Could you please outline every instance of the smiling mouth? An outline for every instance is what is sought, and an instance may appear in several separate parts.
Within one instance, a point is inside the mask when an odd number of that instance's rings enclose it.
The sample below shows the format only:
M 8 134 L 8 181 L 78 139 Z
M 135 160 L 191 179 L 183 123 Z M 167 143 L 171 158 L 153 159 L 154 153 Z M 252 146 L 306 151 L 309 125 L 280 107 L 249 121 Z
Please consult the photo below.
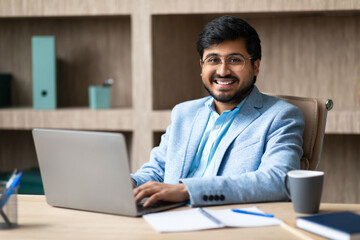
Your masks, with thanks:
M 226 81 L 220 81 L 214 80 L 215 83 L 220 85 L 224 85 L 223 86 L 234 84 L 232 83 L 236 82 L 236 80 Z

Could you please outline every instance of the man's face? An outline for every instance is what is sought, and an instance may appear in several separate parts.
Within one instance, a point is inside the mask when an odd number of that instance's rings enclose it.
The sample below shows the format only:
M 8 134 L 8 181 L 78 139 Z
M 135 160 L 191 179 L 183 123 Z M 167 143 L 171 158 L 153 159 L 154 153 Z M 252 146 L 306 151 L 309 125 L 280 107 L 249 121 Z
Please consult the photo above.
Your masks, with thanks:
M 225 62 L 226 56 L 241 54 L 245 59 L 251 57 L 246 50 L 244 39 L 239 39 L 237 40 L 227 41 L 217 44 L 212 45 L 204 50 L 203 60 L 212 55 L 216 56 L 220 56 L 221 63 L 214 66 L 209 67 L 205 64 L 201 62 L 202 72 L 202 80 L 205 87 L 208 91 L 210 95 L 214 97 L 215 101 L 225 103 L 239 103 L 248 95 L 254 84 L 254 76 L 258 76 L 260 61 L 258 60 L 254 61 L 254 66 L 251 65 L 251 60 L 246 60 L 243 69 L 239 70 L 237 66 L 232 66 L 231 59 L 227 58 L 229 62 Z

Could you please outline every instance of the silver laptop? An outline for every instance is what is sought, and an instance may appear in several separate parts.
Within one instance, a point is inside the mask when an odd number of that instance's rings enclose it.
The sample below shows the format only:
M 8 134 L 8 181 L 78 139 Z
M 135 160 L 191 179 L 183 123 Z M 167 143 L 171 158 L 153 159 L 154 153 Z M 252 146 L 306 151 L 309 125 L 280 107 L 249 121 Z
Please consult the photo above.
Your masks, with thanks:
M 120 133 L 111 133 L 82 131 L 39 129 L 33 129 L 33 136 L 47 203 L 52 206 L 131 216 L 140 216 L 146 213 L 160 211 L 183 205 L 185 203 L 174 203 L 160 202 L 155 206 L 148 208 L 142 208 L 141 204 L 137 204 L 134 197 L 129 168 L 129 163 L 124 135 Z

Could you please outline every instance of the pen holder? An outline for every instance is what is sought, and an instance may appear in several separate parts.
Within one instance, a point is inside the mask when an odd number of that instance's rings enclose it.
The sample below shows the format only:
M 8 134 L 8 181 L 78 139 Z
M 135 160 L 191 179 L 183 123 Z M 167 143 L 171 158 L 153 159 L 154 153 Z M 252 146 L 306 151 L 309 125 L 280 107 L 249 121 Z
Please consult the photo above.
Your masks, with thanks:
M 4 206 L 0 209 L 0 230 L 5 229 L 13 228 L 17 226 L 17 195 L 18 187 L 16 187 Z M 4 193 L 6 188 L 6 182 L 0 182 L 0 199 L 2 199 Z
M 111 87 L 107 86 L 90 86 L 88 90 L 89 92 L 89 104 L 91 109 L 109 109 L 110 107 L 110 93 Z

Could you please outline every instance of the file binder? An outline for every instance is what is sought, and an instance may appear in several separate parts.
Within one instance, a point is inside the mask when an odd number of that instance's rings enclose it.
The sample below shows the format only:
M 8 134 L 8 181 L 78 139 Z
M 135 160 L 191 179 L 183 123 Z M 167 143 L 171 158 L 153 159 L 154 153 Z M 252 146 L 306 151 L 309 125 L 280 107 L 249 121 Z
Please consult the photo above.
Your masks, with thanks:
M 56 82 L 56 53 L 55 36 L 32 36 L 32 69 L 33 91 L 33 109 L 55 109 L 57 106 L 57 102 L 56 97 L 57 93 Z

